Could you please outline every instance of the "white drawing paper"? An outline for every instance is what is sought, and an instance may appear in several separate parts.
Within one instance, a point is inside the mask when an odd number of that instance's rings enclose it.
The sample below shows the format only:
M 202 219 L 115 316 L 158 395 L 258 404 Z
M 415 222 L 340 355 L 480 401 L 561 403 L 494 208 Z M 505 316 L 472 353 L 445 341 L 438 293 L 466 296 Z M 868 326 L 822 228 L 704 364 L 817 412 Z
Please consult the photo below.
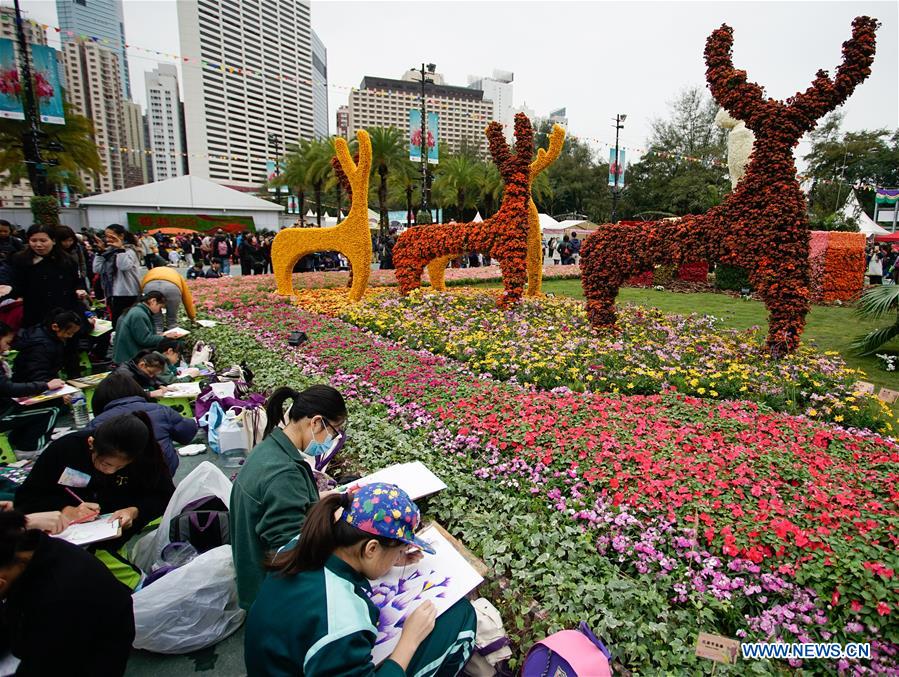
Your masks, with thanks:
M 187 382 L 185 383 L 175 383 L 168 386 L 163 398 L 171 398 L 196 397 L 200 395 L 200 382 Z
M 371 600 L 380 610 L 377 639 L 372 654 L 375 666 L 387 659 L 398 643 L 404 619 L 422 603 L 428 599 L 435 604 L 438 616 L 448 609 L 481 583 L 483 578 L 436 528 L 429 527 L 416 534 L 435 549 L 436 555 L 424 554 L 423 559 L 416 564 L 403 567 L 396 567 L 386 576 L 376 581 L 371 581 L 372 591 Z
M 64 531 L 55 536 L 75 545 L 84 545 L 121 537 L 120 520 L 108 521 L 109 515 L 103 515 L 90 522 L 69 525 Z
M 446 489 L 446 484 L 420 461 L 406 463 L 393 465 L 366 476 L 340 488 L 340 491 L 351 490 L 356 487 L 378 482 L 397 485 L 407 493 L 413 501 Z

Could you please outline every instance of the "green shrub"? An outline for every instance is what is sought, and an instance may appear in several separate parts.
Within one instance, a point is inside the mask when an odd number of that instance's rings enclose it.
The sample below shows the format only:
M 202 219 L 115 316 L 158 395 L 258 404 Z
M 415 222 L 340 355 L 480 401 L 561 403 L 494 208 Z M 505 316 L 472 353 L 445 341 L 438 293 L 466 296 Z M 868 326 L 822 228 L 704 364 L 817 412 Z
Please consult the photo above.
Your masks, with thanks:
M 715 274 L 716 280 L 715 284 L 718 289 L 739 291 L 744 288 L 748 288 L 751 286 L 749 281 L 748 272 L 743 268 L 727 264 L 719 263 L 716 267 Z

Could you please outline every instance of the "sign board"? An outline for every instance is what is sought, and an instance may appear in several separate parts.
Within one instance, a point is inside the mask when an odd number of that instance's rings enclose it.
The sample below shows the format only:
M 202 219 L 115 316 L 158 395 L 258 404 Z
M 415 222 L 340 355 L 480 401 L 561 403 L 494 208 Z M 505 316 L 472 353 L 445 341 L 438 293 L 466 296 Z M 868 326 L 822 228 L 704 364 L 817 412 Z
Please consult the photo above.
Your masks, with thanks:
M 176 228 L 196 231 L 200 233 L 213 232 L 219 229 L 232 233 L 240 233 L 246 231 L 255 232 L 255 224 L 252 216 L 243 216 L 214 215 L 192 214 L 137 213 L 128 212 L 127 216 L 129 231 L 134 232 L 140 232 L 162 228 Z
M 31 53 L 34 73 L 33 78 L 33 92 L 38 105 L 41 122 L 60 125 L 65 125 L 62 93 L 58 71 L 57 51 L 51 47 L 40 45 L 31 45 Z
M 874 384 L 866 381 L 858 381 L 854 384 L 853 391 L 854 394 L 874 394 L 875 390 Z
M 609 155 L 609 168 L 608 185 L 620 188 L 624 188 L 625 176 L 626 150 L 618 148 L 617 163 L 616 162 L 616 153 L 615 148 L 610 148 Z M 617 176 L 617 185 L 616 183 L 616 174 Z
M 699 633 L 695 653 L 696 656 L 727 664 L 734 664 L 740 652 L 740 641 L 717 635 L 706 633 Z
M 4 38 L 0 40 L 0 118 L 19 120 L 25 120 L 22 102 L 22 88 L 15 56 L 15 50 L 12 40 Z
M 422 135 L 421 131 L 422 122 L 421 111 L 417 109 L 409 109 L 409 160 L 415 162 L 421 162 L 422 144 Z M 438 114 L 430 111 L 427 115 L 426 143 L 427 147 L 427 163 L 432 164 L 438 164 Z
M 899 391 L 889 389 L 885 388 L 881 388 L 878 394 L 878 398 L 882 401 L 889 404 L 895 403 L 899 397 Z

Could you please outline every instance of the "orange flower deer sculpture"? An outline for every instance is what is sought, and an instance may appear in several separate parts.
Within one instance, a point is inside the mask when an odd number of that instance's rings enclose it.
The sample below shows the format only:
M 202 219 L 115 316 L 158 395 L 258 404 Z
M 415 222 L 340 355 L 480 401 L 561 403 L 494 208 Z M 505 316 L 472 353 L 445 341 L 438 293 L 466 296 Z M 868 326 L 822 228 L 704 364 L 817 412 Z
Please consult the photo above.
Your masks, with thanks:
M 538 211 L 531 194 L 528 206 L 527 288 L 526 296 L 535 297 L 540 295 L 542 284 L 543 262 L 542 238 Z M 548 149 L 538 148 L 537 158 L 532 161 L 529 167 L 529 194 L 535 178 L 558 158 L 563 148 L 565 131 L 560 125 L 554 125 L 550 135 Z M 434 260 L 427 265 L 428 274 L 432 288 L 437 291 L 445 291 L 445 270 L 452 257 L 445 256 Z
M 392 252 L 400 292 L 406 294 L 420 286 L 422 273 L 428 264 L 443 257 L 458 257 L 465 252 L 478 251 L 499 260 L 505 289 L 498 304 L 503 308 L 520 300 L 523 293 L 527 270 L 528 234 L 528 206 L 530 199 L 530 164 L 533 154 L 533 130 L 527 117 L 520 113 L 515 116 L 515 155 L 510 154 L 510 149 L 503 136 L 501 123 L 491 121 L 486 130 L 490 153 L 504 181 L 503 201 L 497 213 L 484 221 L 461 224 L 437 224 L 411 228 L 400 235 Z M 441 277 L 444 270 L 440 269 L 434 273 Z
M 357 133 L 359 150 L 358 163 L 351 157 L 346 140 L 339 138 L 335 141 L 337 157 L 351 187 L 351 207 L 346 219 L 332 227 L 308 229 L 293 228 L 282 230 L 276 237 L 272 245 L 272 259 L 278 294 L 290 296 L 293 292 L 292 270 L 301 257 L 315 252 L 334 251 L 341 253 L 348 259 L 351 268 L 352 284 L 349 294 L 349 301 L 357 301 L 361 299 L 366 289 L 370 273 L 372 256 L 368 217 L 368 191 L 372 154 L 370 138 L 366 131 L 360 129 Z
M 870 74 L 874 55 L 877 21 L 864 16 L 854 19 L 852 37 L 843 44 L 843 60 L 832 81 L 824 70 L 819 70 L 811 87 L 783 102 L 765 97 L 761 86 L 747 81 L 745 71 L 735 69 L 732 63 L 732 29 L 725 25 L 715 30 L 707 40 L 705 52 L 707 82 L 716 101 L 757 135 L 747 172 L 723 203 L 700 216 L 636 224 L 607 224 L 589 236 L 581 248 L 581 273 L 589 317 L 595 328 L 615 325 L 615 299 L 622 284 L 631 276 L 652 269 L 655 264 L 681 265 L 701 260 L 718 261 L 746 267 L 753 287 L 762 296 L 769 313 L 768 348 L 774 356 L 797 349 L 809 307 L 809 235 L 806 203 L 797 180 L 792 150 L 803 134 L 816 126 L 817 120 L 843 103 Z

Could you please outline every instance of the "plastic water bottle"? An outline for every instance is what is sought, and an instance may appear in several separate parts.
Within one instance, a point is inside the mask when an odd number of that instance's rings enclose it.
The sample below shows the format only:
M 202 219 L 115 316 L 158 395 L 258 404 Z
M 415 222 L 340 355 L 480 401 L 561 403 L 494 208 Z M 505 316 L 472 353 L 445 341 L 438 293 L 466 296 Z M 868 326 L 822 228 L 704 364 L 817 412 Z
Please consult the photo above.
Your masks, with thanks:
M 246 437 L 242 423 L 229 411 L 224 421 L 218 430 L 218 437 L 220 449 L 220 463 L 222 467 L 231 469 L 240 467 L 246 459 L 248 452 Z
M 71 404 L 75 426 L 78 429 L 84 429 L 89 423 L 89 417 L 86 400 L 83 392 L 79 390 L 72 397 Z

